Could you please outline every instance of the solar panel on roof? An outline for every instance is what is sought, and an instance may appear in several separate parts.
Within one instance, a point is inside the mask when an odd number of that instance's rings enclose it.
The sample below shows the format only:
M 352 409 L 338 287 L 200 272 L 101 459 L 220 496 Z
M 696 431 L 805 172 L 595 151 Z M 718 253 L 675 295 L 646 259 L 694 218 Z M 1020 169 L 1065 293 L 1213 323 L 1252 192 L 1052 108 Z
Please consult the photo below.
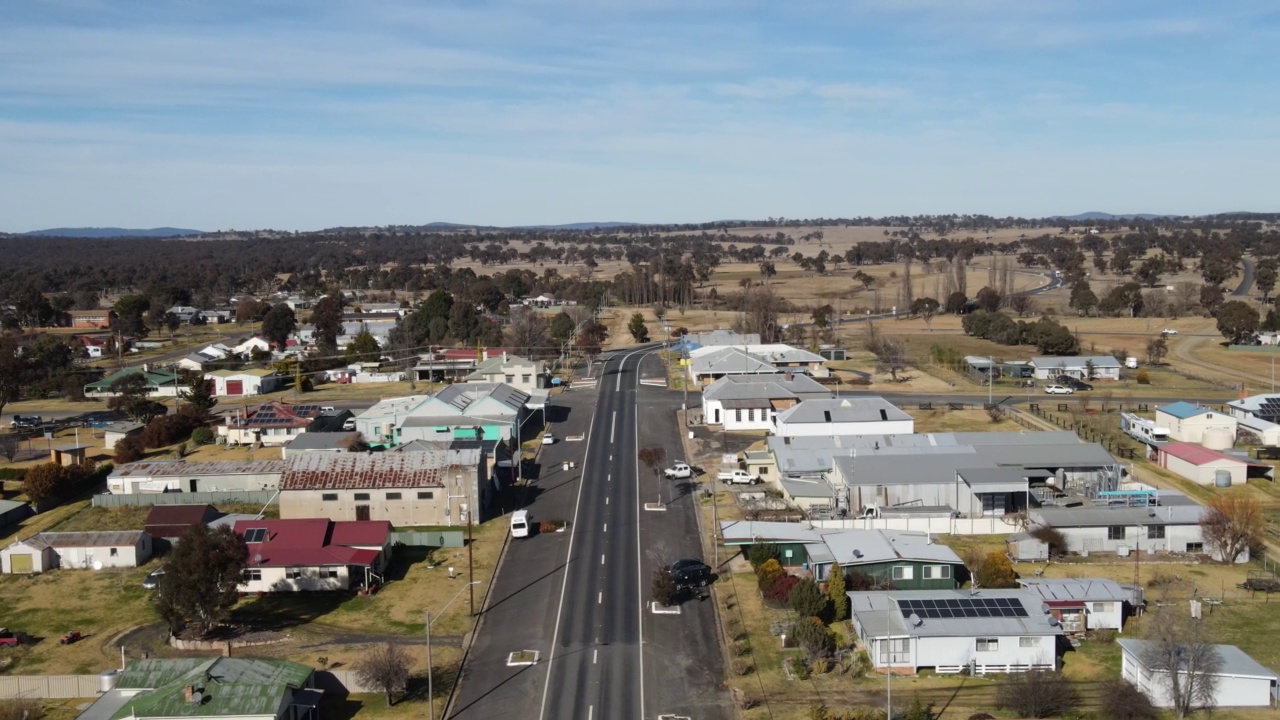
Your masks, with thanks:
M 1012 598 L 982 598 L 977 597 L 930 600 L 901 600 L 897 602 L 904 618 L 914 614 L 925 619 L 980 618 L 991 617 L 1028 617 L 1028 614 L 1020 602 Z

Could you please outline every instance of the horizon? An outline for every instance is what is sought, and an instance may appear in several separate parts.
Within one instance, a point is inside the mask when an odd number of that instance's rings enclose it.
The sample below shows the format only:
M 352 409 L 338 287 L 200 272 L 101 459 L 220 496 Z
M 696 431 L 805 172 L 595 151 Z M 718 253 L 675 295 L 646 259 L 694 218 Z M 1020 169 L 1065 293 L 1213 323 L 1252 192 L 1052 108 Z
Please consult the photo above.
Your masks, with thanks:
M 1269 159 L 1279 153 L 1274 45 L 1280 16 L 1271 4 L 1244 1 L 1225 9 L 1186 2 L 1115 6 L 1097 0 L 1043 5 L 991 0 L 961 7 L 941 1 L 768 4 L 592 3 L 347 3 L 321 6 L 157 3 L 125 8 L 103 0 L 68 0 L 0 9 L 0 194 L 8 233 L 83 227 L 313 230 L 442 222 L 509 228 L 583 223 L 582 216 L 639 224 L 689 224 L 736 217 L 838 218 L 952 214 L 1044 218 L 1079 214 L 1061 208 L 1135 208 L 1114 214 L 1205 215 L 1272 206 Z

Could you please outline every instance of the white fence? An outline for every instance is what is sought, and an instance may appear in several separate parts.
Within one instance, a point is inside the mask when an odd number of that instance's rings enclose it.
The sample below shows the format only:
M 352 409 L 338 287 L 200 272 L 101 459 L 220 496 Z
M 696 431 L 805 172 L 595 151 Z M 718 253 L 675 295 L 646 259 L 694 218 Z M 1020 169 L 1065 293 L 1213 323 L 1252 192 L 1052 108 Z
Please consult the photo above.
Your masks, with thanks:
M 95 675 L 50 675 L 46 676 L 0 676 L 0 698 L 6 699 L 23 698 L 51 698 L 55 699 L 88 698 L 96 696 L 99 691 L 99 677 Z
M 830 520 L 815 520 L 810 522 L 814 527 L 851 530 L 874 529 L 925 532 L 937 534 L 980 535 L 1006 535 L 1018 532 L 1020 527 L 1002 517 L 990 516 L 975 518 L 930 517 L 913 518 L 909 517 L 879 518 L 850 518 Z

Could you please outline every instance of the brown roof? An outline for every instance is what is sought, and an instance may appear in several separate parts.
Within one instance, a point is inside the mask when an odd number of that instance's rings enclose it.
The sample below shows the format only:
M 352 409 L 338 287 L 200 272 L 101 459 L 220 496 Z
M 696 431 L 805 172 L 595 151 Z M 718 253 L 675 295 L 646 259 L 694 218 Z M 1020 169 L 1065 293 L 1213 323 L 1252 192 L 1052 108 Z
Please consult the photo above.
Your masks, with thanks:
M 72 317 L 107 317 L 109 313 L 114 312 L 110 309 L 99 309 L 97 310 L 72 310 L 68 312 L 68 315 Z
M 364 489 L 443 487 L 445 478 L 457 473 L 474 472 L 479 460 L 478 451 L 435 451 L 416 453 L 305 453 L 290 457 L 281 478 L 279 490 Z
M 191 526 L 210 522 L 218 517 L 218 512 L 209 504 L 195 505 L 157 505 L 152 507 L 146 519 L 144 527 L 147 532 L 157 537 L 178 537 L 185 533 Z

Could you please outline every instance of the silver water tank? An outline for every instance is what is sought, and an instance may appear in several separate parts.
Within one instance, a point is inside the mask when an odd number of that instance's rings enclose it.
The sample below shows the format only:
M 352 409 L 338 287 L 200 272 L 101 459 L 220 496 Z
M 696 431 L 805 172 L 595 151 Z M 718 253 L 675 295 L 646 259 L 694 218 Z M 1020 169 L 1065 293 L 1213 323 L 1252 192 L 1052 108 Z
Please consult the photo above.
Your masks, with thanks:
M 119 672 L 115 669 L 104 671 L 99 674 L 99 692 L 104 694 L 110 692 L 116 687 L 119 677 Z
M 1215 487 L 1222 488 L 1231 487 L 1232 483 L 1232 479 L 1230 471 L 1226 470 L 1215 470 L 1214 483 Z

